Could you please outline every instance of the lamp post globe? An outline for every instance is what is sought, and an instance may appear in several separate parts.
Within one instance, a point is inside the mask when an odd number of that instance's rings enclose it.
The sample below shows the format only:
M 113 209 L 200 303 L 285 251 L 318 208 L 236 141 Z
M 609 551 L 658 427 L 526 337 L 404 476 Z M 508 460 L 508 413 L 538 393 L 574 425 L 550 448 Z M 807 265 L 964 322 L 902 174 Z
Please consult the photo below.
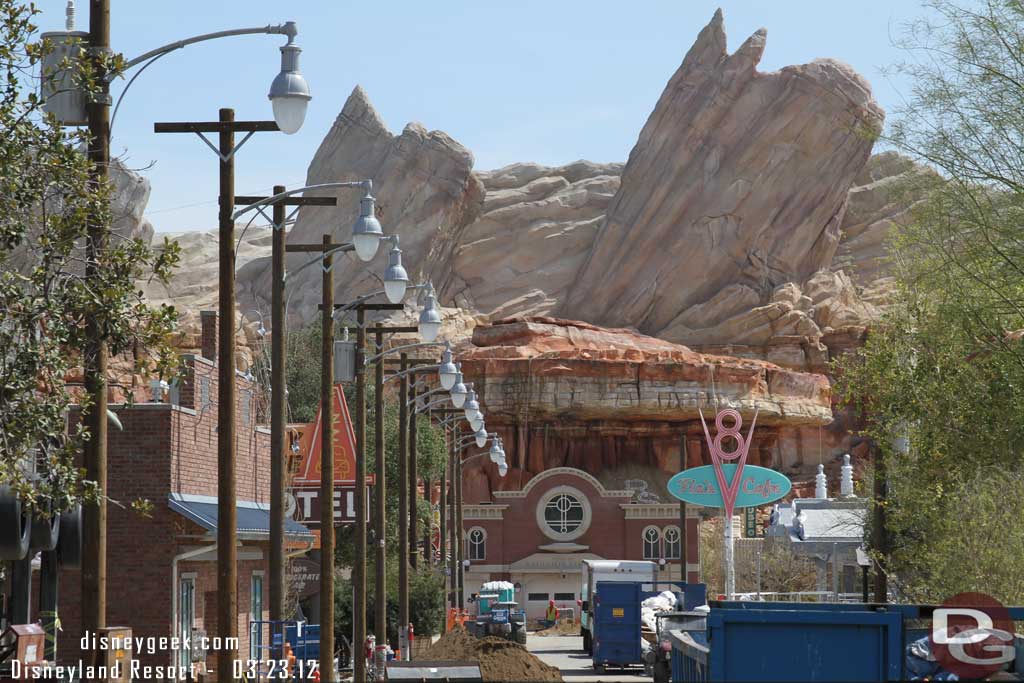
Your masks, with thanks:
M 383 233 L 381 226 L 375 215 L 375 198 L 368 192 L 360 200 L 360 214 L 352 230 L 352 240 L 355 251 L 359 259 L 365 262 L 372 260 L 376 253 Z
M 498 472 L 500 477 L 505 477 L 508 471 L 507 462 L 503 460 L 498 466 Z
M 475 442 L 478 448 L 482 448 L 486 445 L 487 437 L 487 432 L 485 427 L 481 425 L 481 429 L 477 430 L 474 434 Z
M 443 389 L 451 391 L 456 383 L 456 378 L 460 375 L 458 367 L 452 362 L 452 355 L 450 347 L 446 347 L 442 355 L 441 363 L 438 371 L 440 383 Z
M 405 295 L 409 280 L 408 275 L 402 264 L 401 256 L 402 252 L 397 246 L 391 249 L 389 253 L 389 263 L 385 271 L 384 278 L 384 284 L 385 294 L 389 302 L 396 304 L 401 302 Z
M 473 414 L 479 412 L 479 404 L 476 398 L 476 392 L 470 388 L 466 396 L 463 406 L 461 406 L 464 411 L 466 419 L 471 421 Z
M 463 408 L 467 397 L 468 391 L 463 382 L 462 372 L 457 364 L 457 370 L 454 383 L 450 390 L 450 398 L 452 403 L 455 408 Z
M 484 416 L 481 411 L 477 410 L 471 415 L 467 418 L 471 428 L 475 431 L 483 429 L 484 423 Z
M 500 442 L 496 436 L 492 441 L 489 451 L 490 459 L 496 464 L 501 462 L 504 458 L 504 454 Z
M 293 42 L 296 31 L 293 22 L 288 22 L 293 30 L 289 35 L 289 42 L 280 48 L 281 54 L 281 70 L 272 82 L 268 95 L 271 102 L 275 121 L 282 132 L 290 135 L 298 131 L 303 125 L 308 104 L 311 99 L 310 89 L 299 69 L 299 56 L 302 50 Z
M 433 342 L 439 334 L 442 322 L 441 317 L 436 305 L 436 299 L 433 293 L 427 294 L 427 300 L 419 318 L 419 332 L 421 337 L 424 342 Z

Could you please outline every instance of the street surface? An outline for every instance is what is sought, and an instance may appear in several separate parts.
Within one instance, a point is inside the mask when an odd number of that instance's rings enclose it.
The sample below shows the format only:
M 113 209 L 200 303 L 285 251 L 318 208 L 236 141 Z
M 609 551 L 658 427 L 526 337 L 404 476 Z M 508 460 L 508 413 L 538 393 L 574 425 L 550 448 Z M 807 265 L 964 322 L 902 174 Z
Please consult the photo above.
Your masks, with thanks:
M 543 637 L 530 634 L 527 639 L 527 649 L 546 663 L 561 670 L 564 681 L 571 683 L 596 682 L 628 682 L 651 681 L 643 676 L 643 668 L 638 666 L 624 671 L 613 670 L 602 676 L 597 675 L 593 669 L 590 657 L 582 651 L 582 636 L 551 636 Z

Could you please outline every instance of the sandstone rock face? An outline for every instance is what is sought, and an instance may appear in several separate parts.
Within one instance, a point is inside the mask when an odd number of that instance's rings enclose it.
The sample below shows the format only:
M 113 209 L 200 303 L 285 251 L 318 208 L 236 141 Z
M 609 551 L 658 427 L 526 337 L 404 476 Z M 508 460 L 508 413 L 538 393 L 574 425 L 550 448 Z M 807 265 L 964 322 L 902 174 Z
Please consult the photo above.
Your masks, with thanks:
M 757 31 L 733 55 L 728 54 L 720 11 L 703 31 L 668 84 L 633 149 L 595 244 L 561 310 L 564 315 L 601 324 L 635 327 L 643 332 L 681 341 L 713 328 L 755 304 L 766 303 L 775 288 L 787 282 L 800 282 L 831 263 L 839 241 L 848 190 L 869 157 L 872 144 L 866 133 L 880 130 L 884 114 L 872 98 L 868 83 L 846 65 L 826 59 L 765 74 L 755 70 L 765 47 L 765 31 Z
M 154 234 L 154 227 L 143 214 L 148 203 L 151 191 L 151 184 L 147 179 L 127 167 L 117 159 L 111 161 L 109 177 L 114 189 L 111 207 L 113 222 L 112 228 L 115 234 L 128 239 L 140 239 L 149 245 Z
M 532 164 L 518 164 L 478 175 L 486 189 L 482 215 L 465 229 L 460 243 L 456 248 L 451 276 L 446 283 L 444 297 L 462 307 L 496 317 L 517 314 L 540 315 L 550 313 L 559 306 L 580 267 L 589 254 L 608 205 L 618 189 L 622 164 L 596 164 L 580 161 L 563 167 L 553 168 Z
M 432 279 L 438 286 L 451 269 L 452 254 L 464 228 L 480 214 L 484 191 L 472 170 L 472 153 L 441 131 L 429 131 L 412 122 L 398 135 L 391 134 L 359 86 L 351 94 L 308 168 L 306 184 L 372 179 L 384 233 L 400 236 L 404 263 L 412 280 Z M 289 237 L 290 242 L 321 242 L 325 230 L 338 242 L 350 241 L 352 225 L 358 215 L 360 191 L 353 188 L 330 192 L 338 197 L 337 207 L 304 207 Z M 363 263 L 352 254 L 335 257 L 336 300 L 340 303 L 382 288 L 379 278 L 387 262 L 383 245 L 373 262 Z M 290 313 L 307 322 L 315 315 L 321 298 L 320 272 L 310 267 L 288 282 L 293 294 Z M 270 260 L 262 259 L 240 276 L 240 302 L 251 303 L 270 301 Z M 287 261 L 291 271 L 310 258 L 308 254 L 292 254 Z
M 155 281 L 140 282 L 140 286 L 151 305 L 172 304 L 179 312 L 179 322 L 175 346 L 183 352 L 196 352 L 200 345 L 200 310 L 218 310 L 218 269 L 219 263 L 218 231 L 169 233 L 167 237 L 181 245 L 181 261 L 168 285 Z M 241 270 L 254 259 L 270 257 L 272 235 L 270 228 L 250 227 L 242 236 L 242 225 L 235 234 L 240 238 L 236 250 L 237 269 Z M 238 305 L 236 326 L 239 345 L 238 366 L 243 370 L 251 366 L 254 356 L 253 348 L 261 341 L 256 333 L 259 315 Z M 268 329 L 270 312 L 269 305 L 262 308 Z
M 811 460 L 803 435 L 832 421 L 831 397 L 828 379 L 823 375 L 791 371 L 766 362 L 700 354 L 683 346 L 620 329 L 607 329 L 580 322 L 540 317 L 523 317 L 475 327 L 472 342 L 456 349 L 466 377 L 474 382 L 490 429 L 502 435 L 510 469 L 505 479 L 498 476 L 493 464 L 479 463 L 468 468 L 465 481 L 467 501 L 487 500 L 492 490 L 518 488 L 536 473 L 557 466 L 577 467 L 599 477 L 638 478 L 652 483 L 652 490 L 662 490 L 655 483 L 678 470 L 682 456 L 690 467 L 708 463 L 698 411 L 710 419 L 719 408 L 732 407 L 742 411 L 748 428 L 756 410 L 759 416 L 748 462 L 801 475 Z
M 790 371 L 766 362 L 700 354 L 683 346 L 624 330 L 600 328 L 582 322 L 540 317 L 510 318 L 475 328 L 470 346 L 459 348 L 464 374 L 473 380 L 487 415 L 520 415 L 527 399 L 531 416 L 555 417 L 567 414 L 575 419 L 660 420 L 683 421 L 697 419 L 701 408 L 714 412 L 715 406 L 736 408 L 751 415 L 758 410 L 760 423 L 825 424 L 831 420 L 830 389 L 825 376 Z
M 873 156 L 856 180 L 849 193 L 849 203 L 842 227 L 843 236 L 833 262 L 833 267 L 845 270 L 862 290 L 862 296 L 873 303 L 884 303 L 891 281 L 891 270 L 886 245 L 894 226 L 908 219 L 910 210 L 919 198 L 915 190 L 922 180 L 935 176 L 933 172 L 894 152 L 888 151 Z

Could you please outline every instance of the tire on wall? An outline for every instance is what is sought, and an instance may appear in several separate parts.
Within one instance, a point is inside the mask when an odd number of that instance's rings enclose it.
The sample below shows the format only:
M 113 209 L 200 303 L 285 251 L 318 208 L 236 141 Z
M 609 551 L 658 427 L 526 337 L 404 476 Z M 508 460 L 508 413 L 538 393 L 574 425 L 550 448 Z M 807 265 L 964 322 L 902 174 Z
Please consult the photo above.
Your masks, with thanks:
M 20 560 L 25 558 L 28 552 L 32 533 L 32 518 L 30 510 L 10 487 L 0 485 L 0 560 Z
M 80 568 L 82 557 L 82 513 L 80 505 L 61 514 L 59 520 L 59 536 L 57 544 L 58 559 L 62 567 L 71 568 Z
M 52 504 L 48 503 L 33 510 L 33 515 L 30 550 L 50 551 L 56 548 L 58 541 L 60 526 L 60 516 L 52 513 Z

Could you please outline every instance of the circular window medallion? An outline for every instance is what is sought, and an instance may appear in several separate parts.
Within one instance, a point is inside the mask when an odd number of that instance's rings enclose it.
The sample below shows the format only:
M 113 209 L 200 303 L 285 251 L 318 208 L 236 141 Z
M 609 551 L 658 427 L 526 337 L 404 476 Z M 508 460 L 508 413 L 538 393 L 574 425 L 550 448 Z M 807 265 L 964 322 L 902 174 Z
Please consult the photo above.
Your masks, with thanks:
M 552 489 L 543 496 L 538 504 L 536 513 L 538 526 L 545 535 L 556 541 L 571 541 L 583 535 L 591 524 L 591 508 L 585 496 L 578 490 L 569 486 L 561 486 Z

